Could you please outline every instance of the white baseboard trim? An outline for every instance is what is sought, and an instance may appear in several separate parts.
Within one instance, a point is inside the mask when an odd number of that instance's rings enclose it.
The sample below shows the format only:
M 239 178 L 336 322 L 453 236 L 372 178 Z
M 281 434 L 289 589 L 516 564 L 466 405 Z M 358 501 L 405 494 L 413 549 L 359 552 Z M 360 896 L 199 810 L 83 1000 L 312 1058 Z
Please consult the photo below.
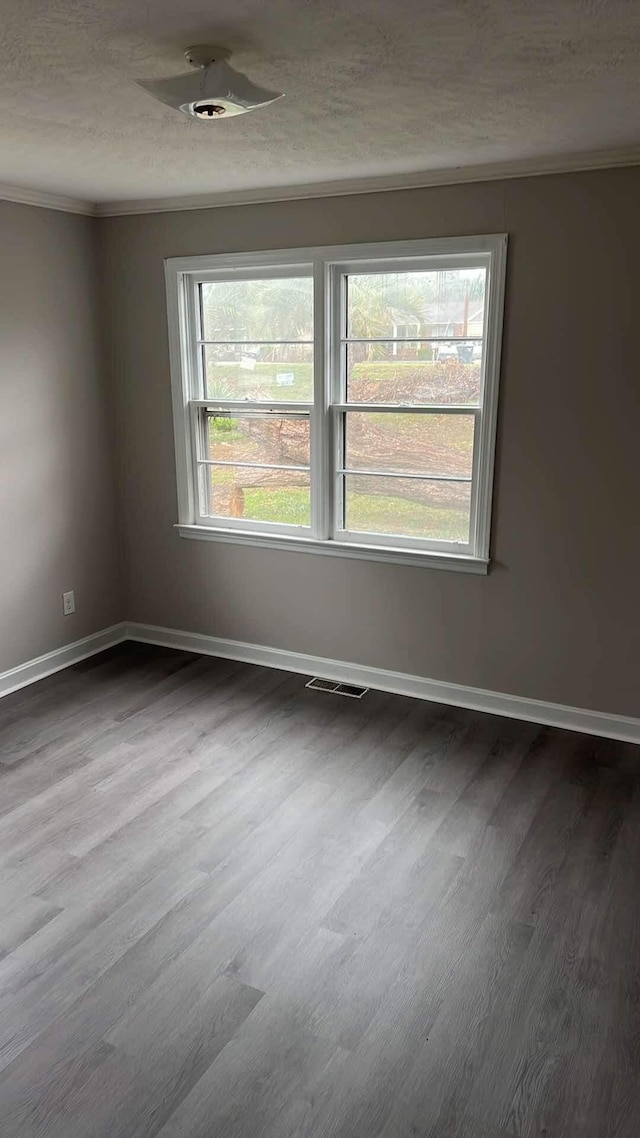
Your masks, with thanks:
M 33 683 L 117 644 L 127 639 L 125 623 L 119 623 L 91 635 L 26 662 L 0 674 L 0 697 Z
M 434 702 L 457 706 L 574 731 L 636 743 L 640 743 L 640 719 L 577 708 L 430 679 L 417 676 L 211 636 L 142 624 L 130 623 L 125 626 L 127 639 L 275 668 L 311 676 L 316 675 L 336 681 L 351 683 Z
M 442 704 L 457 706 L 574 731 L 640 744 L 640 719 L 577 708 L 435 680 L 398 672 L 185 631 L 135 623 L 120 623 L 24 663 L 0 674 L 0 698 L 126 640 L 130 640 L 260 665 L 309 676 L 315 675 L 341 682 L 347 682 Z

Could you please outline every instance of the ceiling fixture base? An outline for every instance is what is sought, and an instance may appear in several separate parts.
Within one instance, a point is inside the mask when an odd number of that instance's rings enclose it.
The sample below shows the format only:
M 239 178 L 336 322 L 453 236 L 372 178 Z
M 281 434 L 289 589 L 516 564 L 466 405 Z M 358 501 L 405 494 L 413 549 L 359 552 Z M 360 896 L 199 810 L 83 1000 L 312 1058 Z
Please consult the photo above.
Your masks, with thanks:
M 231 53 L 228 49 L 218 45 L 196 45 L 186 49 L 184 53 L 184 57 L 187 63 L 195 68 L 201 68 L 209 66 L 218 61 L 230 58 Z
M 211 122 L 243 114 L 268 105 L 282 98 L 284 93 L 267 89 L 250 82 L 247 76 L 233 69 L 227 61 L 231 54 L 229 50 L 218 45 L 195 45 L 184 51 L 184 58 L 194 70 L 186 74 L 153 80 L 138 80 L 137 84 L 155 98 L 173 109 L 198 120 Z

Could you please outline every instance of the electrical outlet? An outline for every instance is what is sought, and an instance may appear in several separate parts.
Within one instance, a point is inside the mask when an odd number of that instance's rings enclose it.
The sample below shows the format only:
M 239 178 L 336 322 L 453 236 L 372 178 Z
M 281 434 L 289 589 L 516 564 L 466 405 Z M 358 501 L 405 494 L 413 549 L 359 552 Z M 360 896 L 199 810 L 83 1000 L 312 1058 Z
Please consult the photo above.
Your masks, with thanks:
M 63 611 L 64 615 L 70 615 L 75 613 L 75 597 L 73 591 L 62 593 L 63 605 Z

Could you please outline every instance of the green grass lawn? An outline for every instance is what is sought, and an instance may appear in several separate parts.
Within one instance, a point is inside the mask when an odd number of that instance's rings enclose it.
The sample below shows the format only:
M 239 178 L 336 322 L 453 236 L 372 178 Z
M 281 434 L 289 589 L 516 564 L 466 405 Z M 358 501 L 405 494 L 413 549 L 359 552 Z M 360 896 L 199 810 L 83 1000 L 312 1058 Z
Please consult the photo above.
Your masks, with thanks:
M 244 516 L 249 519 L 295 525 L 310 525 L 310 494 L 307 489 L 294 487 L 276 489 L 255 487 L 244 489 L 245 507 Z
M 262 362 L 256 364 L 255 370 L 242 369 L 238 363 L 220 364 L 208 363 L 208 394 L 210 398 L 243 399 L 247 396 L 267 401 L 313 401 L 313 365 L 309 363 L 282 363 Z M 295 382 L 290 386 L 279 386 L 276 378 L 278 373 L 293 374 Z
M 436 507 L 405 499 L 354 493 L 349 496 L 349 509 L 348 524 L 352 530 L 391 534 L 395 533 L 446 541 L 468 541 L 468 516 L 464 508 Z M 302 488 L 267 489 L 258 487 L 245 489 L 245 518 L 250 519 L 298 525 L 310 525 L 309 492 Z

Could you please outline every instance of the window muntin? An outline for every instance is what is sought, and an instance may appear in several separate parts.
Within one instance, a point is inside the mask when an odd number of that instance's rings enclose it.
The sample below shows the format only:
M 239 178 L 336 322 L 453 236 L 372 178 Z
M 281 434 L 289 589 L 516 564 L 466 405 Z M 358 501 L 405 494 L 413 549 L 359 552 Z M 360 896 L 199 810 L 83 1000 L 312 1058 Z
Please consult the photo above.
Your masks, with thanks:
M 305 539 L 326 544 L 456 555 L 487 560 L 506 238 L 480 238 L 377 247 L 294 251 L 290 253 L 188 259 L 166 264 L 174 351 L 174 398 L 181 523 L 232 532 Z

